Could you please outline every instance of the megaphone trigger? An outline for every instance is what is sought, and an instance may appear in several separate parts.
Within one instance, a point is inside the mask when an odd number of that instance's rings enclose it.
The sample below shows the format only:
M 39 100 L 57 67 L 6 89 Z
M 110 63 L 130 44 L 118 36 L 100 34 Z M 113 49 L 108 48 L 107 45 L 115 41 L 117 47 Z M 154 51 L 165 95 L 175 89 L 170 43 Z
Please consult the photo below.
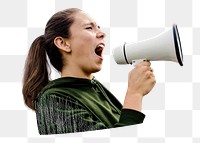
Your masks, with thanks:
M 139 59 L 137 60 L 132 60 L 132 61 L 131 65 L 135 66 L 139 63 L 145 61 L 149 61 L 146 59 Z

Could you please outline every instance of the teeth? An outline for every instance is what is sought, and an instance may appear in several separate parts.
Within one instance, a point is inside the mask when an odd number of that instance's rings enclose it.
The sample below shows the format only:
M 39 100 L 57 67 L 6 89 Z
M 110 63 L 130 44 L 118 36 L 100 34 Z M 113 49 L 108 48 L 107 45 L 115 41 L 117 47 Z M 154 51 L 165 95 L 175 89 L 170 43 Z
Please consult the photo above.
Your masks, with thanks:
M 102 45 L 98 45 L 98 47 L 103 48 L 105 47 Z

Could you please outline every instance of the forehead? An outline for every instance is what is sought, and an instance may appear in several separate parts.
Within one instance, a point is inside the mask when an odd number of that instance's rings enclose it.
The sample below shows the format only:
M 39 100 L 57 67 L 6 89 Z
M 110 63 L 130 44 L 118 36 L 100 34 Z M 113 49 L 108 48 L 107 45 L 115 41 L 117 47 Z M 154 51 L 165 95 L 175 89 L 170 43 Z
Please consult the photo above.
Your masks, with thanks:
M 86 13 L 82 11 L 77 12 L 74 16 L 74 24 L 78 25 L 82 25 L 92 23 L 96 25 L 97 25 L 95 20 L 89 15 Z

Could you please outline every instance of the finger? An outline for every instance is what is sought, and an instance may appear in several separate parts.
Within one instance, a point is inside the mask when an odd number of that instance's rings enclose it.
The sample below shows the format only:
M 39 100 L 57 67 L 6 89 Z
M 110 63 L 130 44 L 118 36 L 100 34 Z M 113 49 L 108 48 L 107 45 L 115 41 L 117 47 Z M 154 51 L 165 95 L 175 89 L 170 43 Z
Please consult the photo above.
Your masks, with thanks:
M 146 71 L 146 78 L 154 78 L 155 80 L 155 76 L 153 72 L 151 71 Z
M 143 66 L 143 70 L 144 72 L 148 71 L 153 72 L 153 68 L 152 68 L 149 66 Z
M 147 66 L 151 66 L 151 62 L 148 60 L 143 60 L 145 61 L 141 62 L 142 65 Z
M 155 86 L 156 80 L 154 74 L 152 74 L 152 82 Z

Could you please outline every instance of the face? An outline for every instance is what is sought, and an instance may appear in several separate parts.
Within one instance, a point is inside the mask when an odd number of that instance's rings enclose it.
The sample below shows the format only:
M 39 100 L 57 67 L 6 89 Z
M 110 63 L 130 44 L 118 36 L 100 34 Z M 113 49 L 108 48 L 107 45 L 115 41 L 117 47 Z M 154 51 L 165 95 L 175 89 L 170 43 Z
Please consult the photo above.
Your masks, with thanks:
M 81 11 L 74 14 L 74 22 L 70 28 L 71 33 L 71 37 L 68 40 L 71 50 L 70 58 L 68 64 L 70 64 L 77 70 L 84 73 L 85 74 L 89 74 L 100 71 L 101 69 L 102 64 L 103 60 L 103 50 L 105 47 L 105 35 L 100 29 L 100 28 L 94 20 L 84 12 Z

